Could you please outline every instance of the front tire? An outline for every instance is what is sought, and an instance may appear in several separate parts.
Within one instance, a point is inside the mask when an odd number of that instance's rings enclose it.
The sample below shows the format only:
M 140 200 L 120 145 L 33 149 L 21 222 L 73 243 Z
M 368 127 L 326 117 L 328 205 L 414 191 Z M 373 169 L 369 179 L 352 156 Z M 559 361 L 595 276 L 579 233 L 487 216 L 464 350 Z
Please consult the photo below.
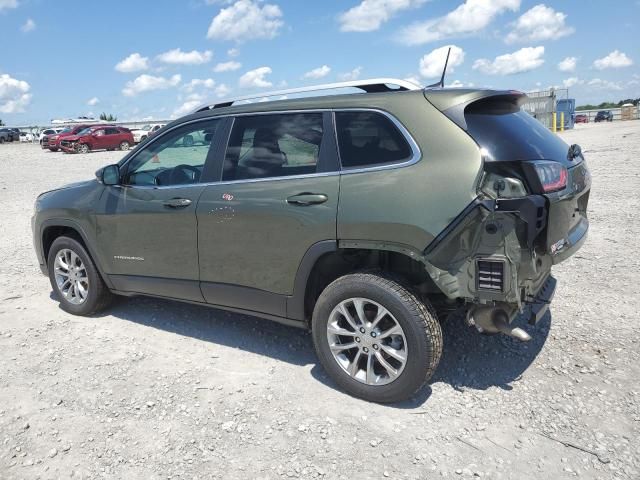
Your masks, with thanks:
M 110 302 L 112 295 L 104 283 L 93 261 L 81 243 L 71 237 L 61 236 L 54 241 L 50 248 L 48 256 L 48 269 L 50 282 L 54 292 L 59 301 L 62 309 L 75 315 L 87 316 L 104 309 Z
M 420 300 L 411 292 L 397 281 L 374 274 L 360 273 L 347 275 L 337 279 L 322 292 L 315 306 L 312 319 L 312 333 L 316 352 L 322 365 L 334 381 L 349 394 L 372 402 L 391 403 L 406 400 L 420 389 L 431 378 L 440 360 L 443 345 L 441 328 L 432 308 Z
M 90 152 L 90 148 L 88 144 L 82 143 L 83 144 L 79 144 L 76 148 L 77 152 L 82 154 L 86 154 Z
M 129 150 L 130 146 L 130 143 L 126 141 L 124 141 L 120 143 L 120 149 L 121 151 L 125 151 Z

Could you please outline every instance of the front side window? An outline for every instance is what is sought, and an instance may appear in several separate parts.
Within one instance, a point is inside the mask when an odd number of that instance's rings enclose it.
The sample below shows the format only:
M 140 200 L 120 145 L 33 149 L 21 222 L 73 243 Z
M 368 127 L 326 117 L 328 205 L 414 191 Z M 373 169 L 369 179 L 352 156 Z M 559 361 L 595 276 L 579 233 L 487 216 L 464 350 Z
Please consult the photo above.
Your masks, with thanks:
M 239 117 L 235 119 L 224 163 L 223 176 L 224 181 L 278 177 L 316 173 L 323 133 L 323 122 L 322 113 L 296 113 L 294 114 L 274 114 Z
M 396 163 L 409 160 L 412 155 L 412 151 L 405 137 L 388 117 L 380 113 L 364 111 L 362 112 L 335 112 L 336 126 L 341 163 L 343 168 L 361 168 Z
M 218 119 L 213 119 L 182 126 L 166 133 L 140 151 L 126 166 L 123 183 L 127 185 L 166 186 L 198 183 L 208 156 L 214 134 L 219 123 Z

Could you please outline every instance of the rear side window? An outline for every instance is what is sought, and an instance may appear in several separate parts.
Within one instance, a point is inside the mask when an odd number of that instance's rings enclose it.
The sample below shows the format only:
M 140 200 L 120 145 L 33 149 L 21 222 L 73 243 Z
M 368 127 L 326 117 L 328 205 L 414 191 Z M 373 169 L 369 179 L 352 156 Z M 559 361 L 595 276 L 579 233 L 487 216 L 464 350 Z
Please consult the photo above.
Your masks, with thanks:
M 376 112 L 336 112 L 335 115 L 341 166 L 346 169 L 368 167 L 402 162 L 411 159 L 412 151 L 406 139 L 390 119 L 384 115 Z
M 106 128 L 105 131 L 106 135 L 115 135 L 120 133 L 118 129 L 114 128 Z
M 515 101 L 506 100 L 502 101 L 491 98 L 473 103 L 465 109 L 465 118 L 468 132 L 480 146 L 486 148 L 490 160 L 499 161 L 513 161 L 546 159 L 567 162 L 568 146 L 560 137 L 550 131 L 534 117 L 520 108 Z
M 271 114 L 236 118 L 234 124 L 225 158 L 222 181 L 267 178 L 316 173 L 323 133 L 323 120 L 322 113 L 298 113 L 294 114 Z

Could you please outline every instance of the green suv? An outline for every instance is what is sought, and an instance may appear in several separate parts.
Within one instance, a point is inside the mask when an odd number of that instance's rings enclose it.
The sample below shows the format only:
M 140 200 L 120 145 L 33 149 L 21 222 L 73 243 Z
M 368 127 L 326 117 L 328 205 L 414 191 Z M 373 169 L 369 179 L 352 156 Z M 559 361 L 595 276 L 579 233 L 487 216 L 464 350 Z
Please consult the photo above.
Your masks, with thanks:
M 520 315 L 535 324 L 546 311 L 556 286 L 550 268 L 576 252 L 586 238 L 590 177 L 579 146 L 569 146 L 520 108 L 523 92 L 468 89 L 421 89 L 403 80 L 383 79 L 321 86 L 317 89 L 348 88 L 359 92 L 261 102 L 247 98 L 209 104 L 161 129 L 118 162 L 96 172 L 97 178 L 39 195 L 32 224 L 38 260 L 64 310 L 77 315 L 89 315 L 107 306 L 113 294 L 168 298 L 240 312 L 311 330 L 318 359 L 337 384 L 352 395 L 379 402 L 396 402 L 410 397 L 435 373 L 443 348 L 440 320 L 449 317 L 463 320 L 483 333 L 503 333 L 525 341 L 530 336 L 512 323 Z M 285 92 L 289 96 L 312 90 L 304 88 Z

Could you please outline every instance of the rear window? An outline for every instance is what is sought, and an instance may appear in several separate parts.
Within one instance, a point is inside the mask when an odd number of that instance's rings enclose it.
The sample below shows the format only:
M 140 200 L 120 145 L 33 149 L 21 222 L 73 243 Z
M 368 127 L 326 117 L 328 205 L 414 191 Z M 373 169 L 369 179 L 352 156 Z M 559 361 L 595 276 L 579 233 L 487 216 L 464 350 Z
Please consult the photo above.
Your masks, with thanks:
M 545 159 L 566 162 L 569 147 L 562 139 L 549 130 L 530 114 L 522 110 L 512 102 L 490 101 L 480 101 L 472 104 L 465 110 L 465 118 L 468 132 L 476 141 L 479 145 L 487 150 L 489 159 L 496 161 L 512 161 Z
M 341 164 L 343 168 L 361 168 L 401 162 L 411 159 L 412 151 L 406 139 L 390 119 L 378 112 L 335 112 L 336 126 Z

